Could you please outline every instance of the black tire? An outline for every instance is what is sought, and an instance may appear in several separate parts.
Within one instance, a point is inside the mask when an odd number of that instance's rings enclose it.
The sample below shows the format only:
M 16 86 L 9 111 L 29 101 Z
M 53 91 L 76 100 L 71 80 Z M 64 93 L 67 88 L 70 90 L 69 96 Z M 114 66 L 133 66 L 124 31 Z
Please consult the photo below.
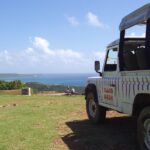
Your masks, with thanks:
M 145 107 L 141 112 L 138 118 L 137 125 L 137 134 L 138 138 L 139 146 L 141 150 L 150 150 L 150 107 Z
M 87 95 L 86 104 L 86 108 L 87 114 L 89 119 L 92 123 L 97 124 L 105 120 L 106 116 L 106 109 L 103 107 L 98 105 L 98 103 L 95 98 L 96 96 L 95 97 L 94 92 L 88 92 Z

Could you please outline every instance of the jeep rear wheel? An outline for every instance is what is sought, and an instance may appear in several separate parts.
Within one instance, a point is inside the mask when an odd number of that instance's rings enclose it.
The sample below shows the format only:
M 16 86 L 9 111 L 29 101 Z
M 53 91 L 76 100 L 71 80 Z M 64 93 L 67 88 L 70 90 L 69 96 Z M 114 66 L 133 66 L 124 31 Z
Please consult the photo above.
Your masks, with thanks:
M 141 150 L 150 150 L 150 107 L 145 107 L 141 112 L 139 116 L 137 124 L 138 134 L 138 139 Z
M 96 124 L 102 121 L 106 118 L 106 109 L 103 107 L 98 105 L 98 103 L 95 98 L 95 96 L 93 92 L 89 92 L 87 95 L 86 104 L 86 109 L 88 117 L 91 122 Z

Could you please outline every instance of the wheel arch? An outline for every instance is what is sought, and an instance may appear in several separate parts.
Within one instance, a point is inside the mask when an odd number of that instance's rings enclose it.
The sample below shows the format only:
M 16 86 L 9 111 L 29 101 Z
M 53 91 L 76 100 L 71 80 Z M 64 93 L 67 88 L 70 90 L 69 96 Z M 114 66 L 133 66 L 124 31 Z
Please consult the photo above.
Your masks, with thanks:
M 142 93 L 137 95 L 136 96 L 134 100 L 132 112 L 133 117 L 134 116 L 139 116 L 140 113 L 143 108 L 147 106 L 150 106 L 150 94 L 146 93 Z
M 85 99 L 87 99 L 87 94 L 90 92 L 94 92 L 94 99 L 97 103 L 98 102 L 98 98 L 97 89 L 95 84 L 88 84 L 85 89 Z

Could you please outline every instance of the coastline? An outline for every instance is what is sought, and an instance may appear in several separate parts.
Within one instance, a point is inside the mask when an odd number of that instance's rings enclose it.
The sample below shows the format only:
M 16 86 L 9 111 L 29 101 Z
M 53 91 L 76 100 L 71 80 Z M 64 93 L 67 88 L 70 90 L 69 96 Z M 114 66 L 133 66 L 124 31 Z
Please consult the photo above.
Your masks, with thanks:
M 77 86 L 81 87 L 85 86 L 86 82 L 88 78 L 89 77 L 93 76 L 97 76 L 96 74 L 92 73 L 76 73 L 72 74 L 68 73 L 64 74 L 7 74 L 3 73 L 5 74 L 0 74 L 0 80 L 9 81 L 19 80 L 24 83 L 35 82 L 43 84 L 53 85 L 57 85 L 72 86 Z
M 26 86 L 31 88 L 31 90 L 32 88 L 34 93 L 47 92 L 62 93 L 64 93 L 68 88 L 68 86 L 64 85 L 56 85 L 46 84 L 35 82 L 29 82 L 25 84 Z M 70 86 L 69 85 L 70 91 L 73 87 L 77 93 L 82 94 L 84 93 L 84 88 L 86 87 L 82 86 Z

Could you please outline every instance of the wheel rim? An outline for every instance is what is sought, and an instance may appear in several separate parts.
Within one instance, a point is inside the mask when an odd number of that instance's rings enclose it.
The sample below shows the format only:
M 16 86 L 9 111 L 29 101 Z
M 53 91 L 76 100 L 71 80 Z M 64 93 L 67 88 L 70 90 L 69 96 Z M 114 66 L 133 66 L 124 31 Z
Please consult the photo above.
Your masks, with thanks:
M 96 114 L 96 104 L 94 100 L 94 99 L 91 98 L 89 101 L 89 114 L 94 118 Z
M 144 137 L 144 142 L 148 149 L 150 149 L 150 119 L 148 119 L 144 121 L 144 130 L 145 128 Z

